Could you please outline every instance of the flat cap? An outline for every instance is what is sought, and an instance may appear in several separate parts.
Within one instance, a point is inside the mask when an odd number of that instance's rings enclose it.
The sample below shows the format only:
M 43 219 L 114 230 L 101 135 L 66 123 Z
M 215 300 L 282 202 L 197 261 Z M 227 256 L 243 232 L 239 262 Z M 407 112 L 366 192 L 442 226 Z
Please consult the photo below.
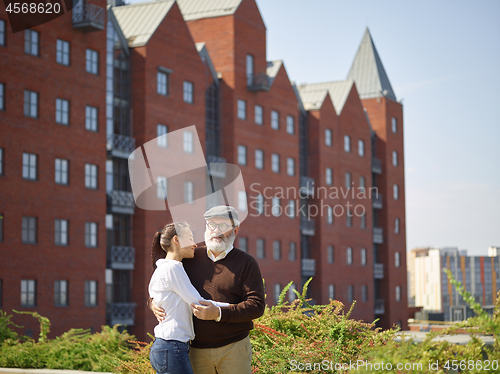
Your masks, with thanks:
M 204 216 L 205 220 L 216 217 L 221 217 L 231 219 L 239 220 L 237 211 L 234 207 L 230 206 L 219 205 L 211 208 L 207 211 L 205 212 Z

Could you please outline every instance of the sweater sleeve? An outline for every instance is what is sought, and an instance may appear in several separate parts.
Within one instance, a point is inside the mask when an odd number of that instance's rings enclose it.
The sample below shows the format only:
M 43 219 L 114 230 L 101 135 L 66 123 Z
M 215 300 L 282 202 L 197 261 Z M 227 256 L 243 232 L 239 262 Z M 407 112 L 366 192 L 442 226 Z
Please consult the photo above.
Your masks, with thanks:
M 263 315 L 265 309 L 264 290 L 263 282 L 258 263 L 252 258 L 247 264 L 246 268 L 242 271 L 241 284 L 242 301 L 236 304 L 231 304 L 227 307 L 221 307 L 221 318 L 220 322 L 238 323 L 251 321 Z

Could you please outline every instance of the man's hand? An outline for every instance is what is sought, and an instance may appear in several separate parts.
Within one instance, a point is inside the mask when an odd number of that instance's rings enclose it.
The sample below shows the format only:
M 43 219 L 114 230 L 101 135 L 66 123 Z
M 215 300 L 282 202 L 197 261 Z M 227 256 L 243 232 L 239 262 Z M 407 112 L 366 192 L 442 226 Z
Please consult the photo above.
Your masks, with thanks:
M 198 318 L 204 320 L 214 320 L 219 317 L 219 308 L 210 302 L 209 302 L 201 300 L 198 302 L 203 305 L 199 305 L 192 303 L 191 305 L 193 312 L 194 315 Z
M 154 314 L 160 324 L 165 318 L 166 314 L 163 308 L 157 306 L 154 300 L 151 300 L 150 304 L 150 308 Z

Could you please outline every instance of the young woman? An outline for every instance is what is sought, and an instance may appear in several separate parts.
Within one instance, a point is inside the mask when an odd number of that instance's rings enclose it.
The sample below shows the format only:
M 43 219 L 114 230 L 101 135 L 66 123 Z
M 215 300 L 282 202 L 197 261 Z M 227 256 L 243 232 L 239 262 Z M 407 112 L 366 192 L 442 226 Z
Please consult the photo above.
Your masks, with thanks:
M 165 319 L 154 328 L 155 340 L 150 351 L 150 361 L 153 368 L 160 374 L 193 374 L 189 356 L 190 342 L 195 336 L 193 326 L 191 304 L 204 300 L 192 285 L 184 269 L 181 261 L 185 258 L 193 258 L 196 246 L 192 232 L 187 223 L 171 223 L 155 234 L 152 247 L 152 260 L 154 272 L 149 285 L 149 294 L 156 304 L 164 309 L 166 313 Z M 228 303 L 219 303 L 208 300 L 218 306 L 228 306 Z

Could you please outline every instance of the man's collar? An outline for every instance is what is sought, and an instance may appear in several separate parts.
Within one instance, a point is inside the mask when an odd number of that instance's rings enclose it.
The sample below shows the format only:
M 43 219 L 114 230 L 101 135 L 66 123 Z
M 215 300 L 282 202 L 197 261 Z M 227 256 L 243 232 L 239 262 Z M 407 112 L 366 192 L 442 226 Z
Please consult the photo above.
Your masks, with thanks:
M 216 262 L 225 258 L 234 247 L 234 245 L 231 245 L 231 247 L 222 252 L 216 257 L 215 256 L 211 250 L 207 247 L 207 254 L 210 259 L 215 262 Z

